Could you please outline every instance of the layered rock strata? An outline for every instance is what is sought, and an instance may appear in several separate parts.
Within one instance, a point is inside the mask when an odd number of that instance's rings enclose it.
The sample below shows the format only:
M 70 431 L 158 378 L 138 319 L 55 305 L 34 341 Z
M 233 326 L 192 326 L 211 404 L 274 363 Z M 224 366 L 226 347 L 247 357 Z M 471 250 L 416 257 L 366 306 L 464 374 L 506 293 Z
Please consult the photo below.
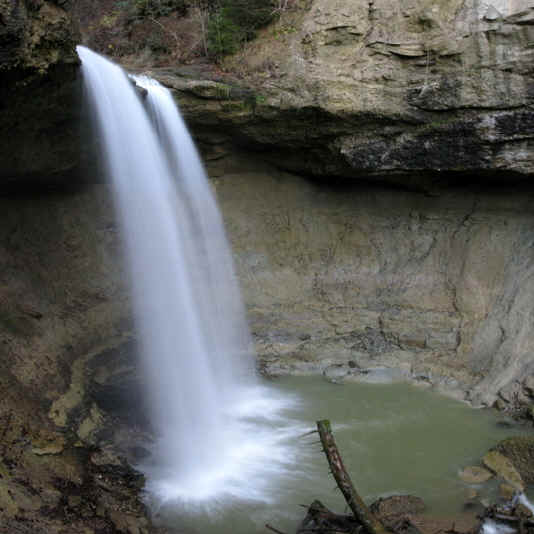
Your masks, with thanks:
M 470 189 L 448 189 L 435 196 L 367 187 L 332 188 L 271 169 L 260 172 L 257 162 L 247 169 L 238 169 L 215 180 L 216 188 L 235 252 L 235 256 L 261 363 L 270 374 L 323 372 L 339 364 L 348 379 L 365 380 L 364 371 L 383 367 L 403 371 L 390 374 L 388 378 L 409 378 L 451 391 L 478 404 L 493 404 L 499 391 L 514 405 L 507 391 L 534 371 L 531 303 L 534 289 L 531 278 L 534 262 L 533 252 L 534 194 L 528 191 Z
M 175 89 L 183 109 L 200 138 L 214 145 L 226 140 L 257 151 L 280 166 L 299 173 L 342 177 L 353 180 L 385 181 L 408 187 L 431 188 L 436 183 L 475 181 L 501 183 L 528 181 L 533 171 L 533 62 L 534 8 L 518 3 L 464 1 L 431 2 L 416 0 L 399 3 L 393 0 L 317 0 L 301 3 L 296 11 L 283 15 L 280 21 L 236 58 L 232 65 L 255 90 L 248 93 L 231 86 L 198 84 L 181 77 L 162 75 L 162 81 Z
M 46 187 L 59 183 L 68 184 L 78 180 L 72 171 L 80 167 L 80 96 L 79 85 L 76 81 L 78 60 L 74 47 L 78 39 L 68 8 L 69 2 L 41 0 L 5 0 L 0 3 L 0 135 L 2 139 L 0 146 L 0 188 L 20 186 L 21 182 L 36 182 Z
M 139 497 L 143 478 L 130 467 L 132 430 L 140 425 L 139 402 L 135 402 L 135 418 L 128 410 L 133 398 L 137 399 L 134 351 L 130 348 L 132 329 L 126 280 L 120 259 L 120 248 L 109 190 L 102 185 L 70 192 L 0 197 L 0 392 L 0 531 L 35 534 L 116 532 L 138 534 L 153 532 L 147 518 L 147 512 Z
M 244 77 L 240 82 L 194 80 L 181 69 L 154 72 L 174 92 L 205 154 L 227 224 L 262 369 L 269 374 L 323 372 L 332 380 L 396 377 L 429 384 L 480 404 L 532 406 L 534 330 L 532 318 L 534 198 L 530 182 L 533 171 L 533 69 L 534 10 L 522 0 L 463 1 L 311 0 L 301 2 L 238 57 Z M 3 432 L 0 441 L 0 509 L 7 528 L 22 532 L 60 532 L 67 524 L 77 531 L 144 532 L 150 529 L 137 494 L 141 482 L 125 462 L 144 451 L 128 450 L 128 428 L 146 428 L 146 421 L 127 407 L 139 381 L 132 356 L 130 310 L 109 192 L 105 186 L 80 187 L 81 146 L 79 84 L 67 1 L 0 1 L 0 109 L 0 189 L 18 194 L 0 199 L 0 340 Z M 71 193 L 43 195 L 43 188 L 73 186 Z

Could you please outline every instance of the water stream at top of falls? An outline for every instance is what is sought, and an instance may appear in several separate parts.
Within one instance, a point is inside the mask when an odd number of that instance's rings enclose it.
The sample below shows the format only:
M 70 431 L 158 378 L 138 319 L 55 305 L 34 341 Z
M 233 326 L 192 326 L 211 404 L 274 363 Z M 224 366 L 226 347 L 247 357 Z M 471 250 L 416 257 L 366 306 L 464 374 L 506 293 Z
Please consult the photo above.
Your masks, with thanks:
M 194 145 L 169 91 L 153 80 L 138 77 L 135 82 L 147 91 L 147 112 L 132 82 L 120 67 L 80 45 L 78 49 L 85 84 L 103 147 L 105 164 L 112 186 L 132 282 L 132 297 L 151 420 L 157 438 L 150 460 L 140 467 L 146 473 L 148 492 L 160 502 L 172 500 L 211 504 L 221 498 L 268 499 L 263 490 L 267 470 L 281 469 L 289 454 L 283 448 L 280 434 L 263 431 L 250 420 L 259 414 L 265 419 L 277 418 L 279 409 L 291 400 L 276 397 L 258 382 L 254 373 L 252 349 L 231 257 L 221 218 Z

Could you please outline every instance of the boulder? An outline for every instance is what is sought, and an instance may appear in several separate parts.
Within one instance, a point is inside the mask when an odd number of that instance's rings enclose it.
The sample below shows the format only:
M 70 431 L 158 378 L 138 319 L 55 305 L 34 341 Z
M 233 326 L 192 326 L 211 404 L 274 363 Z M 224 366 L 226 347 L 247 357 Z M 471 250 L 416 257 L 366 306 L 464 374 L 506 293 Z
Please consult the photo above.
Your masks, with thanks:
M 390 524 L 406 515 L 418 514 L 423 512 L 425 510 L 426 506 L 423 500 L 417 496 L 405 495 L 395 495 L 385 498 L 380 498 L 371 504 L 370 507 L 371 512 L 377 516 L 385 525 Z
M 69 2 L 56 2 L 49 0 L 16 0 L 7 2 L 0 2 L 0 40 L 2 44 L 0 52 L 0 135 L 3 141 L 0 145 L 0 189 L 27 187 L 28 182 L 37 183 L 46 187 L 57 184 L 72 184 L 74 171 L 78 172 L 80 164 L 80 93 L 77 75 L 79 61 L 75 49 L 79 34 L 71 16 Z
M 469 484 L 480 484 L 485 482 L 492 478 L 493 474 L 485 468 L 477 466 L 468 466 L 458 473 L 461 480 Z
M 503 483 L 499 485 L 499 493 L 500 497 L 507 501 L 511 501 L 516 494 L 517 492 L 516 488 L 515 488 L 509 484 L 505 483 Z
M 511 462 L 526 484 L 530 484 L 534 483 L 534 437 L 530 436 L 520 436 L 506 439 L 497 444 L 495 450 L 507 458 Z
M 323 372 L 323 376 L 327 381 L 332 383 L 339 384 L 343 383 L 350 374 L 352 370 L 348 365 L 342 364 L 332 364 L 325 368 Z
M 528 375 L 523 381 L 523 387 L 529 396 L 534 396 L 534 375 Z
M 483 458 L 483 462 L 488 468 L 506 481 L 518 491 L 524 491 L 525 485 L 520 475 L 510 460 L 497 451 L 493 450 L 488 452 Z

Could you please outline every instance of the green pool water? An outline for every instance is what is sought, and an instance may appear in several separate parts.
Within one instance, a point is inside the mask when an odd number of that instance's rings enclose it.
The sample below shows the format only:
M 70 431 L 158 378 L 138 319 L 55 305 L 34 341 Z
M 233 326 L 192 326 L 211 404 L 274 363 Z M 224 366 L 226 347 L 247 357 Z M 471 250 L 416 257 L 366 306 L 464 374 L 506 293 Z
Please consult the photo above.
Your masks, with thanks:
M 458 472 L 465 466 L 479 463 L 483 454 L 500 440 L 513 435 L 524 434 L 529 430 L 510 421 L 508 426 L 502 424 L 505 419 L 491 410 L 475 410 L 465 404 L 408 384 L 355 384 L 335 385 L 316 377 L 289 377 L 271 381 L 266 385 L 274 396 L 290 396 L 296 401 L 283 409 L 279 419 L 261 422 L 273 432 L 286 428 L 283 469 L 275 465 L 266 477 L 264 492 L 267 498 L 261 501 L 235 499 L 211 503 L 201 507 L 168 503 L 156 509 L 155 516 L 157 521 L 180 532 L 250 534 L 267 531 L 263 525 L 269 523 L 287 533 L 293 533 L 305 513 L 304 507 L 317 498 L 334 511 L 343 512 L 346 506 L 330 474 L 316 434 L 304 436 L 305 432 L 314 429 L 316 420 L 329 419 L 346 466 L 358 491 L 368 504 L 379 497 L 397 494 L 411 494 L 423 498 L 430 514 L 437 516 L 455 515 L 462 511 L 469 487 L 459 479 Z M 490 490 L 478 487 L 482 494 Z

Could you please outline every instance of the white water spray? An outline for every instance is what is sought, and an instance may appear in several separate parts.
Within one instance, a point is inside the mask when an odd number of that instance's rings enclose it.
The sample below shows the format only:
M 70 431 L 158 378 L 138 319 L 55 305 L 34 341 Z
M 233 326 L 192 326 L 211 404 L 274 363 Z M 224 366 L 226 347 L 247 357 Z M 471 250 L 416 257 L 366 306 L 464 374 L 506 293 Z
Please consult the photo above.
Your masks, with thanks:
M 515 534 L 519 530 L 509 524 L 491 519 L 485 519 L 480 528 L 480 534 Z M 512 506 L 520 504 L 527 508 L 530 512 L 534 514 L 534 505 L 523 492 L 515 495 L 511 502 Z
M 132 277 L 134 311 L 140 338 L 143 368 L 148 386 L 147 394 L 157 440 L 150 465 L 142 466 L 148 477 L 148 491 L 162 503 L 169 500 L 196 503 L 224 498 L 268 499 L 265 490 L 269 471 L 283 469 L 284 462 L 291 461 L 291 455 L 281 448 L 286 435 L 268 430 L 265 421 L 276 419 L 284 401 L 269 397 L 267 390 L 258 384 L 252 368 L 251 345 L 227 242 L 219 213 L 194 145 L 168 91 L 153 80 L 137 77 L 137 83 L 146 89 L 151 121 L 132 84 L 121 68 L 83 47 L 78 47 L 85 82 L 105 148 L 105 159 L 112 184 Z M 264 418 L 262 425 L 257 422 L 258 413 Z

